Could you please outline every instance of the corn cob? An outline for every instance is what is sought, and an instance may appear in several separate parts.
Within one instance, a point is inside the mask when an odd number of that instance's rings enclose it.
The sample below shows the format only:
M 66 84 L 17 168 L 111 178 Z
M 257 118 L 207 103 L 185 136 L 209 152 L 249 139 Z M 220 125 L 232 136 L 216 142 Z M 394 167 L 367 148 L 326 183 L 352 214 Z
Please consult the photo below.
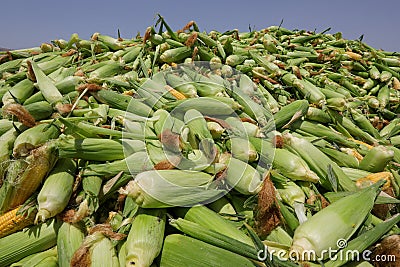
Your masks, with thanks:
M 32 225 L 34 220 L 34 217 L 36 212 L 35 211 L 27 212 L 20 212 L 21 206 L 19 206 L 5 213 L 0 216 L 0 238 L 21 230 L 28 226 Z
M 132 266 L 149 267 L 160 252 L 162 247 L 166 220 L 166 211 L 162 209 L 142 209 L 134 219 L 129 233 L 127 238 L 125 250 L 126 252 L 126 262 L 125 266 Z
M 376 242 L 382 236 L 387 232 L 395 225 L 400 221 L 400 215 L 396 215 L 391 218 L 379 224 L 372 229 L 358 236 L 347 244 L 346 248 L 339 252 L 343 255 L 349 255 L 352 257 L 343 257 L 339 260 L 334 260 L 336 261 L 331 260 L 324 264 L 327 267 L 337 267 L 341 266 L 348 261 L 355 260 L 359 261 L 358 260 L 356 255 L 349 253 L 352 251 L 356 251 L 360 252 L 363 251 Z
M 219 161 L 227 165 L 226 175 L 225 179 L 229 186 L 233 188 L 239 192 L 246 195 L 250 195 L 258 193 L 260 191 L 262 184 L 262 178 L 258 171 L 250 165 L 240 160 L 233 157 L 227 154 L 221 156 Z
M 22 162 L 17 160 L 15 165 L 12 165 L 8 168 L 24 168 L 21 170 L 16 169 L 11 172 L 9 172 L 3 185 L 0 189 L 0 211 L 5 212 L 18 206 L 25 202 L 37 189 L 42 181 L 53 167 L 56 160 L 56 148 L 51 144 L 46 144 L 36 149 L 32 150 L 31 154 Z

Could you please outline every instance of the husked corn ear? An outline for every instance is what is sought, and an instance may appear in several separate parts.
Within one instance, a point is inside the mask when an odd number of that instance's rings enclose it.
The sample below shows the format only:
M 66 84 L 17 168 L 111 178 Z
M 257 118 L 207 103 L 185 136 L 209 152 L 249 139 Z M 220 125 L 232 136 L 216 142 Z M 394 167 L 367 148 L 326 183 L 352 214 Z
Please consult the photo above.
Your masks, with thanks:
M 35 219 L 35 223 L 44 222 L 49 218 L 53 217 L 59 213 L 64 210 L 67 205 L 72 194 L 73 187 L 75 179 L 76 163 L 71 159 L 59 159 L 55 166 L 46 179 L 37 197 L 38 207 L 38 212 Z
M 59 223 L 54 220 L 49 221 L 51 222 L 44 223 L 7 236 L 0 239 L 0 266 L 7 266 L 14 262 L 16 262 L 29 255 L 46 250 L 56 245 L 57 234 L 59 226 Z
M 23 229 L 28 226 L 32 224 L 34 220 L 35 212 L 29 212 L 19 213 L 19 211 L 21 207 L 17 207 L 12 210 L 9 211 L 0 216 L 0 238 L 11 234 Z
M 166 209 L 140 209 L 139 213 L 134 218 L 126 241 L 126 245 L 125 249 L 126 253 L 126 266 L 149 267 L 160 252 L 161 250 L 164 238 L 164 233 L 166 222 Z
M 76 250 L 80 247 L 84 239 L 84 234 L 82 230 L 79 226 L 65 222 L 63 222 L 58 231 L 57 238 L 57 243 L 58 265 L 61 267 L 69 267 L 70 265 L 71 259 Z
M 369 187 L 340 199 L 334 202 L 314 215 L 305 222 L 297 227 L 294 234 L 293 241 L 290 252 L 292 255 L 305 256 L 304 251 L 314 251 L 317 257 L 321 256 L 322 251 L 331 248 L 336 249 L 338 240 L 343 239 L 348 240 L 354 234 L 370 212 L 374 204 L 376 196 L 380 192 L 380 188 L 385 181 L 380 181 Z M 319 226 L 322 225 L 331 225 L 328 229 Z
M 244 257 L 224 249 L 217 247 L 196 239 L 187 236 L 175 234 L 170 234 L 165 239 L 160 262 L 160 267 L 192 266 L 204 267 L 215 266 L 225 267 L 238 266 L 254 266 L 253 262 Z
M 56 160 L 57 154 L 56 148 L 52 143 L 48 143 L 31 151 L 30 155 L 23 161 L 16 161 L 16 164 L 10 165 L 10 168 L 17 168 L 8 172 L 3 185 L 0 189 L 0 212 L 4 212 L 14 208 L 22 204 L 34 193 L 53 166 Z M 18 168 L 24 168 L 19 171 Z

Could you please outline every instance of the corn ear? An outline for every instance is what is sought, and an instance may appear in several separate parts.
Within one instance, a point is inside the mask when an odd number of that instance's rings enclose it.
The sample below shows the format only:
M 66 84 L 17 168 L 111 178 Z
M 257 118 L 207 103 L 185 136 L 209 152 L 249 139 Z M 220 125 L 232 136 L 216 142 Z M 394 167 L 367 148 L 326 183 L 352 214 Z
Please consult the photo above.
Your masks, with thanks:
M 125 250 L 126 252 L 126 266 L 149 267 L 160 252 L 162 247 L 166 222 L 166 210 L 162 209 L 141 209 L 132 222 L 131 228 L 127 238 Z
M 65 222 L 63 222 L 60 227 L 58 231 L 57 238 L 57 245 L 58 263 L 60 267 L 69 267 L 70 265 L 71 259 L 76 250 L 80 247 L 84 239 L 84 234 L 80 227 L 76 225 Z
M 27 157 L 25 161 L 16 161 L 16 165 L 10 165 L 16 169 L 8 173 L 5 181 L 3 185 L 0 189 L 0 212 L 5 212 L 18 206 L 25 202 L 34 192 L 39 186 L 48 173 L 52 168 L 56 160 L 56 148 L 51 144 L 46 144 L 36 149 L 32 150 L 31 154 Z M 22 171 L 17 169 L 22 167 Z
M 386 182 L 382 188 L 382 190 L 385 190 L 389 188 L 390 187 L 393 176 L 391 172 L 380 172 L 376 173 L 373 173 L 361 178 L 357 179 L 356 184 L 356 186 L 360 188 L 364 188 L 370 186 L 375 183 L 381 180 L 385 180 Z
M 24 258 L 18 262 L 14 263 L 9 267 L 18 267 L 16 266 L 24 267 L 28 267 L 32 266 L 37 267 L 57 267 L 58 265 L 57 253 L 57 249 L 58 248 L 54 247 L 50 249 L 45 251 L 34 254 Z
M 220 157 L 220 162 L 227 165 L 226 174 L 225 180 L 229 185 L 239 192 L 246 195 L 250 195 L 258 193 L 261 189 L 262 185 L 262 178 L 260 174 L 257 170 L 247 163 L 233 157 L 228 154 L 225 154 Z
M 182 235 L 174 234 L 166 236 L 161 256 L 160 265 L 162 267 L 191 266 L 205 267 L 212 266 L 219 266 L 223 267 L 236 266 L 254 266 L 253 262 L 244 257 L 221 248 L 214 246 L 193 238 Z
M 223 218 L 218 214 L 212 210 L 205 206 L 199 205 L 188 208 L 179 208 L 175 210 L 176 214 L 180 217 L 192 222 L 196 223 L 205 228 L 210 229 L 229 237 L 244 243 L 252 246 L 253 243 L 250 237 L 240 230 L 231 222 Z
M 347 246 L 339 253 L 343 253 L 340 255 L 348 255 L 355 256 L 350 252 L 355 251 L 361 252 L 365 250 L 376 242 L 386 233 L 394 226 L 400 221 L 400 215 L 398 214 L 391 218 L 375 226 L 374 228 L 363 233 L 347 243 Z M 339 258 L 341 259 L 331 260 L 327 262 L 323 266 L 330 267 L 336 267 L 343 266 L 347 261 L 358 260 L 358 258 L 344 257 Z
M 192 205 L 213 199 L 223 192 L 222 190 L 213 189 L 209 189 L 208 186 L 214 178 L 210 175 L 202 172 L 178 170 L 152 170 L 143 172 L 137 175 L 134 180 L 130 181 L 127 185 L 125 189 L 121 189 L 119 193 L 132 197 L 138 205 L 144 208 L 159 208 L 175 206 L 188 206 Z
M 28 129 L 20 134 L 16 139 L 14 143 L 13 153 L 14 157 L 20 157 L 27 156 L 31 150 L 43 144 L 49 140 L 54 139 L 58 137 L 60 133 L 60 131 L 56 125 L 50 124 L 42 123 L 44 124 L 39 124 L 33 127 Z
M 384 170 L 387 165 L 394 157 L 394 152 L 384 146 L 380 145 L 373 148 L 367 153 L 361 161 L 359 165 L 359 168 L 370 172 L 380 172 Z
M 319 177 L 321 181 L 322 186 L 329 188 L 332 188 L 333 184 L 330 180 L 329 182 L 328 173 L 331 167 L 337 179 L 338 183 L 342 188 L 343 190 L 350 191 L 354 191 L 356 187 L 352 180 L 347 176 L 339 166 L 310 142 L 303 138 L 299 138 L 288 133 L 283 135 L 285 147 L 301 156 L 309 166 Z
M 0 238 L 11 234 L 21 230 L 30 225 L 33 224 L 35 212 L 25 213 L 19 213 L 21 207 L 20 206 L 18 207 L 5 213 L 0 216 Z
M 250 258 L 254 260 L 258 260 L 257 256 L 257 252 L 254 247 L 232 238 L 218 232 L 212 229 L 208 229 L 194 222 L 193 222 L 180 218 L 176 219 L 172 219 L 170 222 L 170 225 L 181 231 L 185 234 L 204 242 L 227 250 L 240 255 Z
M 49 221 L 51 222 L 44 223 L 7 236 L 0 239 L 0 266 L 5 266 L 9 265 L 14 262 L 16 262 L 29 255 L 46 250 L 56 245 L 57 234 L 59 226 L 59 223 L 54 220 Z
M 67 205 L 72 194 L 73 186 L 75 181 L 76 163 L 71 159 L 59 159 L 55 166 L 46 179 L 37 197 L 38 207 L 38 212 L 35 219 L 35 223 L 44 222 L 49 218 L 53 217 L 64 210 Z
M 310 218 L 305 222 L 296 228 L 294 235 L 290 253 L 296 253 L 291 255 L 305 256 L 304 251 L 314 251 L 317 257 L 321 257 L 321 252 L 330 248 L 336 249 L 338 240 L 343 239 L 348 240 L 355 232 L 363 222 L 373 207 L 375 199 L 379 192 L 384 182 L 380 181 L 367 188 L 340 199 L 317 213 Z M 318 227 L 322 225 L 332 225 L 329 229 Z
M 46 75 L 38 64 L 33 61 L 28 61 L 28 65 L 29 63 L 31 65 L 37 81 L 38 87 L 41 92 L 43 96 L 50 104 L 54 105 L 57 103 L 62 101 L 63 97 L 62 95 L 54 84 L 49 77 L 46 76 Z
M 317 174 L 310 170 L 307 164 L 302 158 L 291 152 L 285 149 L 276 148 L 273 161 L 273 168 L 275 168 L 285 176 L 293 180 L 310 181 L 316 183 L 320 180 Z
M 80 139 L 76 139 L 71 136 L 63 136 L 56 141 L 56 143 L 58 146 L 60 158 L 78 158 L 88 160 L 100 161 L 117 160 L 123 159 L 125 157 L 122 144 L 114 140 L 109 139 L 91 138 Z M 100 150 L 103 153 L 99 153 Z

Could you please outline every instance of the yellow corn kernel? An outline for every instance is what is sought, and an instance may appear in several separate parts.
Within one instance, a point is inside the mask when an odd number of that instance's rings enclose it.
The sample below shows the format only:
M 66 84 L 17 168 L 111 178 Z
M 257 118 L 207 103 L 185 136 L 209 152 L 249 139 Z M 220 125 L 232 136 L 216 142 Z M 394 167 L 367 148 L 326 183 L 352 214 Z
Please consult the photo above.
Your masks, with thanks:
M 19 207 L 16 208 L 7 212 L 0 216 L 0 238 L 6 236 L 23 229 L 24 228 L 29 225 L 33 224 L 34 218 L 33 214 L 18 214 Z
M 390 172 L 380 172 L 376 173 L 373 173 L 361 178 L 357 179 L 356 184 L 356 186 L 360 188 L 364 188 L 369 186 L 381 180 L 385 180 L 386 182 L 382 188 L 383 190 L 388 189 L 391 185 L 392 173 Z
M 179 100 L 186 99 L 185 95 L 184 95 L 170 86 L 166 85 L 165 87 L 168 91 L 170 93 L 176 98 Z

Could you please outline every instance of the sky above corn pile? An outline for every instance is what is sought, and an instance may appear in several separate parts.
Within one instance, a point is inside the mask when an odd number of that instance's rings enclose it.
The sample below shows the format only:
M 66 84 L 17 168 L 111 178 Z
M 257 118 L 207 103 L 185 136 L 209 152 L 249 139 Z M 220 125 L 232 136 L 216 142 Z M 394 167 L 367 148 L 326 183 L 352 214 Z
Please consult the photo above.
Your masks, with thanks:
M 400 23 L 399 16 L 400 0 L 383 0 L 379 1 L 369 0 L 360 1 L 352 0 L 319 1 L 313 0 L 259 1 L 255 0 L 239 1 L 198 0 L 194 1 L 161 0 L 123 1 L 119 0 L 107 1 L 99 0 L 95 1 L 73 0 L 65 1 L 43 0 L 30 1 L 22 0 L 0 0 L 0 47 L 12 49 L 26 48 L 38 46 L 43 42 L 49 42 L 54 39 L 62 38 L 68 40 L 71 34 L 77 32 L 82 39 L 89 39 L 92 33 L 97 32 L 115 37 L 119 28 L 122 38 L 133 38 L 139 31 L 142 35 L 147 27 L 155 24 L 155 14 L 160 13 L 174 30 L 178 30 L 191 20 L 195 21 L 202 30 L 208 31 L 213 30 L 224 31 L 234 29 L 245 31 L 252 29 L 259 30 L 272 25 L 279 25 L 283 18 L 283 27 L 290 29 L 301 29 L 321 32 L 331 27 L 329 33 L 342 32 L 345 39 L 357 39 L 363 35 L 363 41 L 376 48 L 391 51 L 400 51 Z

